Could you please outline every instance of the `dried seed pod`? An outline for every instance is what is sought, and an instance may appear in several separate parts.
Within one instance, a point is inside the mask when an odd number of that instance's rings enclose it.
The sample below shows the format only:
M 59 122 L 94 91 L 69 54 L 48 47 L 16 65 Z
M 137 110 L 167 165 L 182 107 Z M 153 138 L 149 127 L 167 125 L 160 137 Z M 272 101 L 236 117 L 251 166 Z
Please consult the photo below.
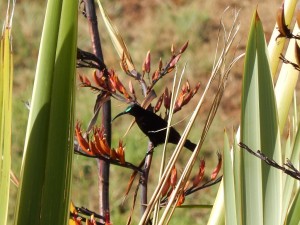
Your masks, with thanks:
M 121 60 L 120 65 L 122 70 L 127 74 L 131 74 L 129 68 L 129 67 L 127 63 L 126 57 L 124 51 L 121 58 Z
M 298 66 L 300 66 L 300 49 L 297 41 L 295 41 L 295 55 L 296 61 Z
M 291 38 L 289 37 L 293 36 L 287 26 L 285 22 L 284 7 L 284 2 L 278 10 L 277 13 L 276 22 L 277 20 L 278 29 L 280 33 L 279 37 L 284 37 Z

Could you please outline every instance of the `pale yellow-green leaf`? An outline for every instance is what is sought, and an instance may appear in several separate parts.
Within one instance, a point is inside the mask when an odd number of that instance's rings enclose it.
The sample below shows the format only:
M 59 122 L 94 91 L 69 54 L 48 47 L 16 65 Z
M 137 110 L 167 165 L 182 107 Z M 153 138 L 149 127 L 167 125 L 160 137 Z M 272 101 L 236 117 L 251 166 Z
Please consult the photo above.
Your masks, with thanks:
M 1 34 L 0 53 L 0 119 L 0 200 L 0 224 L 6 224 L 7 218 L 8 207 L 9 197 L 10 179 L 11 159 L 11 133 L 12 111 L 12 93 L 13 69 L 12 65 L 13 63 L 13 59 L 11 49 L 11 29 L 9 21 L 9 15 L 7 15 L 7 19 L 4 25 L 3 33 Z
M 215 199 L 213 207 L 208 221 L 207 225 L 221 225 L 225 224 L 225 216 L 224 197 L 224 181 L 222 180 L 219 187 L 217 195 Z
M 247 129 L 242 128 L 241 135 L 237 134 L 237 140 L 241 136 L 242 141 L 255 151 L 260 149 L 271 158 L 273 158 L 280 164 L 282 164 L 279 134 L 282 133 L 288 114 L 296 82 L 298 78 L 298 73 L 289 65 L 283 65 L 280 77 L 277 82 L 276 92 L 277 106 L 279 109 L 277 118 L 276 111 L 276 105 L 274 102 L 274 94 L 269 90 L 273 89 L 272 85 L 269 66 L 267 62 L 267 53 L 261 25 L 257 23 L 254 16 L 252 24 L 247 47 L 246 61 L 245 68 L 243 88 L 243 97 L 242 126 L 247 125 Z M 261 161 L 243 150 L 234 152 L 235 194 L 237 207 L 238 210 L 237 215 L 243 216 L 243 224 L 279 224 L 284 218 L 285 212 L 281 211 L 286 207 L 286 203 L 290 201 L 289 191 L 283 190 L 284 184 L 282 181 L 282 172 L 272 170 L 269 166 L 263 165 L 261 170 Z M 270 62 L 272 74 L 274 76 L 279 62 L 278 57 L 281 52 L 284 40 L 278 40 L 277 44 L 274 38 L 278 33 L 275 29 L 270 42 L 269 51 L 271 57 Z M 288 25 L 290 23 L 295 6 L 296 0 L 289 1 L 285 1 L 286 21 Z M 268 77 L 250 76 L 246 76 L 247 72 L 249 74 L 267 74 Z M 239 201 L 238 195 L 242 195 L 243 207 L 238 207 Z M 220 208 L 223 203 L 221 198 L 216 202 L 219 206 L 214 205 L 214 208 Z M 219 217 L 221 212 L 214 211 L 215 215 L 211 215 L 211 217 Z M 294 47 L 287 51 L 293 55 Z M 286 56 L 288 60 L 293 61 L 293 57 Z M 239 184 L 243 187 L 243 191 L 238 189 Z M 243 155 L 240 162 L 239 152 Z M 262 98 L 262 102 L 259 104 L 258 98 Z M 298 28 L 295 28 L 294 33 L 298 33 Z M 267 119 L 266 121 L 260 121 L 260 118 Z M 252 97 L 247 96 L 252 91 Z M 222 186 L 221 186 L 218 193 L 220 193 Z M 260 29 L 259 34 L 256 29 Z M 269 130 L 274 130 L 270 133 L 269 134 Z M 261 87 L 258 83 L 262 83 Z M 285 199 L 285 191 L 287 195 Z M 239 224 L 242 224 L 239 219 Z M 265 97 L 265 90 L 267 93 Z
M 255 11 L 252 21 L 251 28 L 246 51 L 245 66 L 243 83 L 242 104 L 242 112 L 241 141 L 254 150 L 260 149 L 266 155 L 272 158 L 281 164 L 281 158 L 280 135 L 278 124 L 277 109 L 271 73 L 268 60 L 268 54 L 262 25 L 257 13 Z M 245 224 L 269 224 L 271 225 L 280 224 L 282 205 L 282 172 L 265 164 L 261 165 L 261 161 L 248 153 L 243 152 L 242 174 L 243 180 L 242 190 L 245 194 L 243 201 L 243 209 L 246 217 L 243 220 Z
M 299 224 L 300 218 L 300 212 L 299 214 L 300 208 L 300 194 L 299 189 L 296 194 L 296 196 L 292 204 L 287 220 L 285 224 L 288 225 L 295 225 Z
M 225 212 L 225 218 L 226 224 L 235 225 L 237 225 L 237 210 L 236 206 L 235 189 L 234 177 L 233 166 L 233 160 L 231 155 L 229 141 L 226 132 L 224 133 L 223 156 L 224 160 L 223 169 L 223 175 L 224 180 L 223 182 L 224 186 L 224 190 Z
M 112 42 L 121 60 L 124 53 L 124 55 L 129 71 L 131 71 L 135 70 L 135 67 L 131 58 L 130 54 L 124 41 L 116 26 L 115 27 L 111 20 L 107 14 L 100 1 L 101 0 L 97 0 L 102 17 L 104 22 L 107 29 Z
M 235 194 L 236 206 L 237 224 L 242 224 L 242 199 L 241 184 L 242 180 L 241 175 L 241 150 L 237 144 L 236 139 L 234 140 L 233 149 L 233 165 L 234 179 L 235 191 L 234 189 Z
M 261 144 L 260 139 L 259 101 L 258 100 L 259 95 L 258 76 L 257 77 L 258 72 L 257 49 L 256 31 L 257 25 L 257 15 L 256 11 L 252 18 L 246 51 L 242 92 L 242 106 L 241 129 L 241 141 L 253 149 L 260 149 Z M 242 198 L 243 218 L 243 224 L 248 225 L 254 224 L 259 225 L 263 225 L 263 200 L 262 181 L 261 164 L 260 160 L 247 153 L 242 150 L 241 171 L 243 200 Z
M 290 177 L 290 176 L 285 174 L 284 176 L 286 177 L 284 185 L 283 205 L 282 216 L 282 222 L 286 220 L 286 218 L 288 215 L 288 209 L 291 203 L 294 196 L 293 190 L 294 192 L 294 186 L 296 182 L 295 178 Z M 298 129 L 293 148 L 291 155 L 287 155 L 286 158 L 288 158 L 295 167 L 299 169 L 299 165 L 300 145 L 300 130 Z M 289 142 L 289 140 L 288 139 L 287 144 L 287 148 L 292 147 L 288 146 Z M 297 193 L 299 190 L 298 188 Z
M 272 78 L 268 58 L 268 52 L 263 29 L 260 20 L 257 20 L 256 37 L 257 43 L 256 41 L 257 60 L 259 95 L 259 107 L 260 115 L 259 113 L 260 127 L 260 139 L 261 145 L 259 149 L 266 155 L 270 157 L 280 164 L 282 164 L 282 158 L 280 137 L 280 133 L 278 123 L 277 109 Z M 264 225 L 271 225 L 280 224 L 282 208 L 282 172 L 264 163 L 262 166 L 263 196 L 264 200 Z
M 294 95 L 294 91 L 298 80 L 299 73 L 292 65 L 284 63 L 281 68 L 275 88 L 275 92 L 278 109 L 279 120 L 280 132 L 282 133 L 285 126 L 286 120 L 287 120 L 290 107 Z M 286 58 L 290 61 L 292 62 L 296 62 L 295 57 L 295 40 L 291 40 L 289 43 L 285 57 Z M 295 33 L 299 32 L 299 29 L 295 24 L 295 28 L 293 32 L 295 32 Z

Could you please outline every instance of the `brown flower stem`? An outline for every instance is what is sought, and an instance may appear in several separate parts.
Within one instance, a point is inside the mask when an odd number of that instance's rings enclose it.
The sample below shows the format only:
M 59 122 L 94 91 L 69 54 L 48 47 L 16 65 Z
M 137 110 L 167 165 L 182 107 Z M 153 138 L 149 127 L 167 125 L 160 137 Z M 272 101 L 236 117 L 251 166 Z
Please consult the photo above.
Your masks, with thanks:
M 147 194 L 148 188 L 147 190 L 148 184 L 148 177 L 151 165 L 153 154 L 153 145 L 151 141 L 149 139 L 148 145 L 143 171 L 143 172 L 141 175 L 141 180 L 140 178 L 141 184 L 141 215 L 143 215 L 146 209 L 148 201 L 147 200 Z M 145 98 L 147 97 L 148 91 L 145 85 L 142 85 L 146 83 L 143 83 L 141 82 L 142 91 Z
M 98 186 L 99 194 L 99 209 L 100 215 L 105 215 L 109 210 L 109 171 L 110 165 L 108 162 L 98 159 L 98 174 L 99 188 Z M 104 60 L 101 45 L 100 37 L 99 33 L 94 1 L 92 0 L 84 0 L 89 27 L 92 45 L 94 54 L 100 59 L 104 62 Z M 106 139 L 110 147 L 111 143 L 111 100 L 104 102 L 102 109 L 102 123 L 105 130 L 106 135 Z

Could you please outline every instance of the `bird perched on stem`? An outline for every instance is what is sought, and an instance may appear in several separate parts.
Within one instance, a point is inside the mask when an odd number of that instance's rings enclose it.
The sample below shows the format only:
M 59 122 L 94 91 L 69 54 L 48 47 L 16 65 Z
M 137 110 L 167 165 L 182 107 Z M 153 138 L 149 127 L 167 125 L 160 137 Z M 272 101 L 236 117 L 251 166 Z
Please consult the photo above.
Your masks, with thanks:
M 116 119 L 116 118 L 125 114 L 129 114 L 135 117 L 135 120 L 137 124 L 143 133 L 148 137 L 155 147 L 165 142 L 167 123 L 166 121 L 156 114 L 150 111 L 146 110 L 137 104 L 131 104 L 131 105 L 127 107 L 125 111 L 120 113 L 114 117 L 112 121 Z M 168 140 L 169 143 L 178 144 L 179 141 L 181 137 L 179 133 L 172 127 L 170 127 L 169 139 Z M 186 140 L 184 146 L 185 147 L 192 151 L 194 151 L 194 150 L 197 145 L 188 140 Z

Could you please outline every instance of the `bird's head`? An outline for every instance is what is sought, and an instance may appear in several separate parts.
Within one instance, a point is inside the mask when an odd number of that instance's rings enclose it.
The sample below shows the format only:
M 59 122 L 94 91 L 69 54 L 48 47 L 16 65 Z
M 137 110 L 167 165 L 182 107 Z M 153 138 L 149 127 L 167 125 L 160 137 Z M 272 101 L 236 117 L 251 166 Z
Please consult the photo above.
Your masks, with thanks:
M 128 106 L 125 110 L 125 111 L 122 112 L 115 116 L 112 121 L 113 121 L 120 116 L 124 115 L 125 114 L 129 114 L 133 116 L 135 116 L 137 113 L 141 108 L 139 105 L 135 104 L 132 104 Z

